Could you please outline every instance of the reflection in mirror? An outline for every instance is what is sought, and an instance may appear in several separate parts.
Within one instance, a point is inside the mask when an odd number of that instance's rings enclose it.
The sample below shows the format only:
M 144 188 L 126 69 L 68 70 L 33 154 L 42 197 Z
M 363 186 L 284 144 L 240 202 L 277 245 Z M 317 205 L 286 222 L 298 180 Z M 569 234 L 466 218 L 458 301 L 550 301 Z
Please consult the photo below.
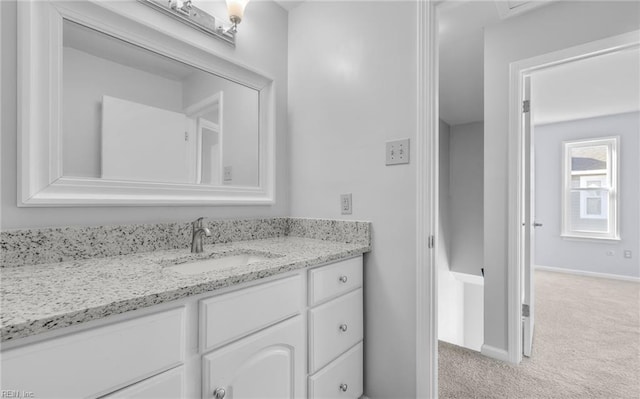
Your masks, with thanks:
M 259 92 L 249 87 L 239 84 L 64 19 L 63 30 L 63 86 L 62 127 L 63 177 L 90 177 L 112 180 L 242 186 L 253 187 L 259 186 Z

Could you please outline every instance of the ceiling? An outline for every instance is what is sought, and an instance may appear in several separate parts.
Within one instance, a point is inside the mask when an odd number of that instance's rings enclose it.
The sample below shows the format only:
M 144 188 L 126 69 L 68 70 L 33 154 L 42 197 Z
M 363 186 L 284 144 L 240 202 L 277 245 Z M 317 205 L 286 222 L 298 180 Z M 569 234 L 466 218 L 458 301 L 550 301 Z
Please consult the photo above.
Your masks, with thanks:
M 534 124 L 543 124 L 636 111 L 640 111 L 640 50 L 636 49 L 603 55 L 569 63 L 538 72 L 533 74 L 531 80 L 532 89 L 531 102 L 532 119 Z
M 484 55 L 484 28 L 499 23 L 506 18 L 523 13 L 550 2 L 532 2 L 521 0 L 472 1 L 468 0 L 450 0 L 441 6 L 439 15 L 440 73 L 439 83 L 440 99 L 440 118 L 450 125 L 456 125 L 480 121 L 484 119 L 483 101 L 484 97 L 483 77 Z M 571 63 L 536 73 L 533 78 L 532 115 L 536 124 L 550 123 L 565 120 L 578 119 L 638 110 L 640 87 L 640 57 L 637 51 L 609 55 Z
M 289 11 L 296 7 L 300 5 L 304 0 L 274 0 L 275 2 L 281 6 L 286 10 Z
M 443 5 L 439 17 L 439 98 L 440 118 L 450 125 L 464 124 L 483 120 L 483 85 L 484 43 L 483 28 L 500 22 L 500 15 L 494 1 L 471 1 L 469 2 L 454 2 Z
M 180 62 L 145 49 L 76 23 L 65 20 L 63 24 L 63 45 L 119 64 L 124 65 L 177 81 L 185 79 L 197 70 L 193 67 L 187 65 Z

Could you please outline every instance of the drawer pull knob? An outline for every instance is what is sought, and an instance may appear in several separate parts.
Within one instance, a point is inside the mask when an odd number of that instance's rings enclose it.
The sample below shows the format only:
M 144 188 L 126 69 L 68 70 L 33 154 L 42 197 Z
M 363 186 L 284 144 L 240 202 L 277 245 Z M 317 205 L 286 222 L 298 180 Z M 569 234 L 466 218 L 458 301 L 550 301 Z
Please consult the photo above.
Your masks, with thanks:
M 220 387 L 221 388 L 216 388 L 214 392 L 213 393 L 213 397 L 216 399 L 222 399 L 226 396 L 226 392 L 225 389 Z
M 339 277 L 339 281 L 342 283 L 346 283 L 348 280 L 347 276 L 345 275 L 343 275 Z
M 348 328 L 347 324 L 341 324 L 339 327 L 340 331 L 345 332 L 346 332 Z
M 348 385 L 344 383 L 342 383 L 341 385 L 340 383 L 339 389 L 343 392 L 347 392 L 348 388 Z

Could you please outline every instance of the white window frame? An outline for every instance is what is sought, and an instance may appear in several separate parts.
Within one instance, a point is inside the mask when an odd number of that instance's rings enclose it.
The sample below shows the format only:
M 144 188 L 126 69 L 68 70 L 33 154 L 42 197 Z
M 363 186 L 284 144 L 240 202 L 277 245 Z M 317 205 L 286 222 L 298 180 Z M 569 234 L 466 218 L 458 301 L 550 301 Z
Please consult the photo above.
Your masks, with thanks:
M 605 192 L 600 189 L 607 186 L 606 175 L 606 170 L 602 171 L 596 171 L 592 174 L 584 175 L 579 176 L 580 183 L 580 187 L 590 188 L 589 183 L 595 181 L 601 184 L 598 186 L 594 186 L 593 190 L 600 190 L 600 195 L 592 195 L 591 191 L 580 191 L 580 217 L 583 219 L 607 219 L 608 217 L 606 210 L 608 202 L 608 197 Z M 587 213 L 588 206 L 587 201 L 592 198 L 596 198 L 601 200 L 599 213 L 595 214 L 591 214 Z M 576 176 L 575 172 L 572 176 Z M 599 172 L 601 173 L 594 173 Z
M 618 154 L 619 146 L 619 137 L 603 137 L 605 138 L 568 141 L 563 142 L 563 159 L 564 163 L 563 178 L 562 221 L 562 237 L 607 240 L 620 240 L 619 227 L 619 158 Z M 596 189 L 604 190 L 608 204 L 608 214 L 599 216 L 589 215 L 583 215 L 582 211 L 588 197 L 588 191 L 595 188 L 587 187 L 581 183 L 579 188 L 571 187 L 572 177 L 577 174 L 581 174 L 581 179 L 595 177 L 594 174 L 601 174 L 606 173 L 602 186 Z M 586 171 L 582 173 L 572 173 L 571 156 L 572 149 L 592 146 L 605 146 L 607 150 L 607 168 L 600 171 Z M 608 231 L 606 232 L 571 229 L 571 191 L 580 191 L 581 217 L 592 218 L 608 219 Z M 603 208 L 605 202 L 603 197 Z

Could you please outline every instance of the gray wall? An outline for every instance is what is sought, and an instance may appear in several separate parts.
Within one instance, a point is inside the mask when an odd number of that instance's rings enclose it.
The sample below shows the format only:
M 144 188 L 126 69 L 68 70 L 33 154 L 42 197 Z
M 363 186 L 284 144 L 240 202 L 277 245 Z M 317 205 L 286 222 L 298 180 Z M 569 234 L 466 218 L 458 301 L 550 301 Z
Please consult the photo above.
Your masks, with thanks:
M 415 152 L 411 151 L 411 164 L 405 165 L 385 166 L 385 141 L 409 137 L 415 144 L 417 87 L 416 54 L 416 3 L 388 1 L 350 2 L 305 2 L 290 12 L 289 37 L 291 167 L 292 216 L 368 220 L 372 222 L 372 252 L 365 257 L 365 392 L 371 398 L 415 398 L 416 374 L 416 298 L 415 287 L 416 181 Z M 353 215 L 340 215 L 340 193 L 353 193 Z M 384 28 L 391 21 L 403 21 L 393 25 L 392 35 Z
M 450 126 L 440 119 L 439 124 L 439 225 L 438 238 L 438 270 L 450 269 L 451 245 L 451 205 L 450 182 Z
M 485 345 L 497 350 L 507 351 L 507 254 L 508 183 L 509 91 L 509 63 L 615 35 L 640 29 L 640 2 L 586 2 L 556 2 L 519 16 L 514 17 L 485 29 L 484 95 L 485 134 L 484 153 L 485 161 L 484 184 L 484 219 L 488 222 L 484 224 L 485 305 Z
M 535 263 L 538 265 L 591 272 L 640 277 L 639 249 L 640 237 L 640 189 L 638 183 L 640 168 L 640 113 L 636 112 L 573 121 L 535 126 L 535 209 L 537 221 L 543 223 L 543 227 L 536 229 L 535 244 Z M 562 141 L 604 137 L 619 136 L 620 176 L 620 225 L 621 241 L 616 242 L 610 241 L 567 239 L 560 238 L 561 228 L 561 221 L 563 158 Z M 633 258 L 626 260 L 623 256 L 623 250 L 632 250 Z M 606 255 L 607 251 L 615 251 L 613 256 Z
M 5 229 L 33 227 L 83 225 L 104 225 L 189 220 L 202 216 L 213 218 L 286 216 L 289 212 L 288 176 L 287 87 L 287 13 L 283 8 L 271 1 L 252 2 L 247 7 L 237 45 L 234 49 L 220 41 L 213 39 L 167 17 L 167 22 L 173 29 L 184 30 L 186 36 L 196 38 L 199 44 L 228 59 L 261 71 L 276 80 L 276 127 L 277 157 L 276 176 L 277 182 L 275 206 L 175 207 L 78 207 L 56 208 L 17 208 L 17 64 L 16 1 L 1 1 L 1 78 L 2 82 L 1 103 L 1 179 L 2 183 L 0 228 Z
M 484 139 L 483 122 L 475 122 L 467 124 L 451 126 L 450 137 L 450 221 L 451 225 L 450 246 L 450 269 L 456 272 L 479 275 L 483 266 L 484 225 L 483 206 L 483 177 L 484 160 L 482 148 Z

